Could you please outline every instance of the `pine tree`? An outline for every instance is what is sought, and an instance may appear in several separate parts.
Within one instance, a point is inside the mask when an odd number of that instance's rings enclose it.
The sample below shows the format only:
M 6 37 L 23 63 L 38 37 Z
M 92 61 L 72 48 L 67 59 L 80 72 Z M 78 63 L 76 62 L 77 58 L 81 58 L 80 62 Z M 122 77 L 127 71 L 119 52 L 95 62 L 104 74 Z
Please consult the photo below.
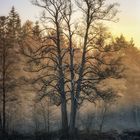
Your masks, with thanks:
M 5 28 L 6 24 L 6 17 L 2 16 L 1 18 L 0 16 L 0 89 L 1 97 L 2 105 L 2 109 L 1 107 L 2 112 L 1 117 L 2 115 L 1 119 L 2 117 L 2 129 L 4 134 L 5 132 L 5 123 L 6 125 L 5 120 L 5 113 L 6 115 L 5 110 L 5 106 L 6 102 L 5 97 L 5 91 L 6 93 L 5 88 L 5 76 L 6 78 L 5 72 L 5 68 L 6 66 L 5 61 L 6 55 L 5 57 L 6 53 L 6 47 L 4 47 L 6 44 L 6 26 Z
M 12 38 L 17 39 L 19 37 L 21 28 L 21 23 L 18 13 L 16 12 L 14 7 L 13 6 L 9 14 L 8 18 L 8 22 L 7 25 L 8 23 L 7 29 L 8 27 L 8 36 Z
M 38 20 L 37 22 L 36 20 L 35 25 L 33 28 L 33 36 L 38 39 L 41 37 L 40 34 L 40 28 Z
M 2 106 L 1 110 L 2 114 L 2 128 L 4 136 L 6 132 L 7 120 L 7 112 L 6 112 L 8 104 L 8 101 L 11 101 L 16 98 L 13 95 L 15 88 L 17 85 L 17 78 L 16 73 L 18 69 L 18 61 L 19 59 L 17 51 L 18 49 L 18 42 L 20 35 L 20 20 L 19 16 L 15 11 L 14 7 L 12 7 L 12 9 L 10 12 L 8 17 L 3 17 L 5 16 L 0 17 L 0 90 L 1 96 L 0 96 L 2 103 L 1 101 Z

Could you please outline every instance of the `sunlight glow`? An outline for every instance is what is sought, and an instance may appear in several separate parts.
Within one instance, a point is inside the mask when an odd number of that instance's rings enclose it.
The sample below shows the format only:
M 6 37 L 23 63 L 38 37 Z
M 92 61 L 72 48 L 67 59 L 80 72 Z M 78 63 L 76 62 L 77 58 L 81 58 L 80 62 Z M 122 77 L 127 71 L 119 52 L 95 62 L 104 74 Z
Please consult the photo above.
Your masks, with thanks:
M 120 5 L 118 8 L 119 12 L 117 16 L 119 18 L 119 22 L 117 23 L 110 23 L 108 24 L 111 32 L 116 36 L 122 34 L 124 34 L 125 37 L 129 39 L 133 38 L 136 45 L 136 46 L 140 48 L 140 41 L 139 37 L 140 33 L 140 17 L 139 12 L 140 14 L 140 0 L 108 0 L 107 2 L 111 3 L 116 2 L 120 4 Z M 0 0 L 0 16 L 3 15 L 7 15 L 13 5 L 14 5 L 17 10 L 19 13 L 23 22 L 27 20 L 27 19 L 35 21 L 35 20 L 39 20 L 39 16 L 41 12 L 41 9 L 31 4 L 31 0 Z

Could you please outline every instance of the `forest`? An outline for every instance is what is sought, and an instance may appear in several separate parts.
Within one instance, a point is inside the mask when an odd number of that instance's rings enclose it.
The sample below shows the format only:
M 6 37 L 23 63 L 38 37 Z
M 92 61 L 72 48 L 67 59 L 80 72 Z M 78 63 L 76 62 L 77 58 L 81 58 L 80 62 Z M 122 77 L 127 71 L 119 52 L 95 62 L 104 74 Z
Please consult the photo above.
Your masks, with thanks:
M 43 10 L 38 21 L 27 20 L 24 22 L 22 21 L 15 6 L 12 7 L 7 16 L 0 16 L 0 140 L 140 140 L 140 84 L 140 50 L 133 40 L 128 40 L 122 33 L 118 36 L 114 36 L 106 25 L 107 22 L 117 22 L 118 4 L 114 3 L 109 4 L 106 0 L 34 0 L 30 3 Z

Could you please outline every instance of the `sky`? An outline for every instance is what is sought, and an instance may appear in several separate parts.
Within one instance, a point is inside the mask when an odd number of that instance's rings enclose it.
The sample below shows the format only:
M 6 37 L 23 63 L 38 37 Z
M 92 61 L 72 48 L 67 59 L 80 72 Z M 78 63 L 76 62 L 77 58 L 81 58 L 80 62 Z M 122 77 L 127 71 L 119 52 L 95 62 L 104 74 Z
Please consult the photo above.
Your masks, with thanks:
M 110 31 L 116 36 L 121 34 L 125 34 L 123 35 L 127 37 L 126 38 L 130 40 L 132 38 L 133 38 L 136 45 L 136 46 L 140 48 L 140 0 L 106 0 L 108 1 L 112 3 L 112 2 L 116 2 L 120 4 L 120 5 L 118 8 L 119 12 L 117 16 L 119 19 L 120 20 L 116 23 L 108 23 Z M 14 6 L 20 15 L 22 21 L 26 21 L 28 19 L 34 21 L 39 19 L 39 16 L 41 12 L 41 9 L 31 4 L 31 0 L 0 0 L 0 16 L 3 15 L 7 15 L 10 10 L 12 6 Z

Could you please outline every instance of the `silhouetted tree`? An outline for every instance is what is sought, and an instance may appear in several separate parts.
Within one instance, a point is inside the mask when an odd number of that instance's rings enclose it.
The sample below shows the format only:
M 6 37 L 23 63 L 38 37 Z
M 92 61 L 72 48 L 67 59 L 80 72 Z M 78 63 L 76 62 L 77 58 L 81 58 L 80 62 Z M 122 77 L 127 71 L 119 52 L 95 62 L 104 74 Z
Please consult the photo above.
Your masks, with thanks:
M 38 39 L 41 38 L 41 30 L 39 24 L 38 20 L 37 22 L 36 20 L 35 25 L 33 28 L 33 36 Z
M 43 71 L 43 69 L 48 68 L 47 72 L 39 78 L 44 84 L 44 90 L 46 85 L 48 91 L 45 93 L 51 96 L 52 93 L 57 93 L 51 97 L 55 99 L 53 100 L 57 100 L 56 105 L 58 101 L 59 102 L 61 103 L 62 124 L 62 128 L 64 132 L 67 132 L 68 130 L 67 108 L 67 102 L 65 90 L 65 75 L 64 71 L 65 71 L 63 60 L 67 51 L 67 50 L 64 45 L 63 40 L 62 28 L 61 27 L 63 19 L 61 12 L 63 13 L 66 5 L 64 1 L 43 1 L 43 3 L 39 3 L 38 1 L 34 1 L 34 4 L 40 7 L 41 7 L 45 8 L 46 12 L 52 16 L 45 18 L 42 19 L 46 20 L 46 23 L 49 19 L 50 24 L 55 27 L 54 28 L 50 27 L 46 27 L 48 35 L 42 39 L 43 44 L 36 52 L 36 58 L 31 59 L 35 62 L 39 61 L 42 63 L 37 63 L 40 64 L 41 64 L 38 70 L 39 71 Z M 43 64 L 42 61 L 45 61 L 45 59 L 48 59 L 46 63 L 48 64 Z M 42 54 L 41 55 L 41 56 L 38 55 Z M 47 73 L 50 72 L 52 73 Z
M 7 102 L 10 101 L 14 101 L 15 99 L 12 94 L 17 84 L 17 80 L 15 76 L 15 74 L 17 69 L 17 65 L 18 58 L 17 51 L 20 32 L 20 20 L 18 15 L 15 11 L 13 6 L 12 9 L 10 12 L 8 17 L 0 17 L 0 61 L 0 89 L 2 97 L 1 96 L 2 102 L 2 129 L 4 134 L 6 131 L 6 118 L 7 120 L 6 112 Z
M 98 29 L 97 21 L 105 20 L 112 21 L 118 11 L 114 8 L 117 4 L 105 5 L 104 0 L 96 0 L 92 1 L 90 0 L 86 0 L 76 1 L 76 3 L 73 3 L 73 1 L 53 0 L 49 0 L 45 1 L 41 0 L 34 0 L 33 3 L 38 6 L 44 9 L 45 11 L 42 16 L 41 19 L 45 26 L 44 31 L 44 35 L 41 41 L 41 45 L 38 44 L 38 49 L 33 49 L 33 47 L 29 47 L 28 52 L 22 51 L 29 59 L 30 71 L 34 72 L 38 72 L 41 74 L 35 80 L 42 82 L 41 90 L 42 98 L 47 95 L 51 97 L 56 105 L 61 105 L 62 123 L 62 130 L 68 130 L 67 107 L 67 101 L 70 100 L 71 104 L 70 120 L 69 127 L 69 131 L 72 135 L 74 133 L 75 127 L 76 114 L 78 106 L 85 100 L 93 102 L 99 97 L 102 98 L 101 94 L 98 90 L 96 86 L 100 83 L 100 81 L 109 77 L 117 78 L 122 77 L 118 74 L 123 71 L 118 68 L 121 66 L 118 59 L 113 57 L 113 54 L 120 49 L 121 46 L 115 46 L 109 35 L 105 33 L 104 29 L 101 25 Z M 83 14 L 81 25 L 74 24 L 72 18 L 74 15 L 73 4 L 74 4 L 80 9 Z M 74 37 L 79 39 L 79 43 L 76 43 Z

